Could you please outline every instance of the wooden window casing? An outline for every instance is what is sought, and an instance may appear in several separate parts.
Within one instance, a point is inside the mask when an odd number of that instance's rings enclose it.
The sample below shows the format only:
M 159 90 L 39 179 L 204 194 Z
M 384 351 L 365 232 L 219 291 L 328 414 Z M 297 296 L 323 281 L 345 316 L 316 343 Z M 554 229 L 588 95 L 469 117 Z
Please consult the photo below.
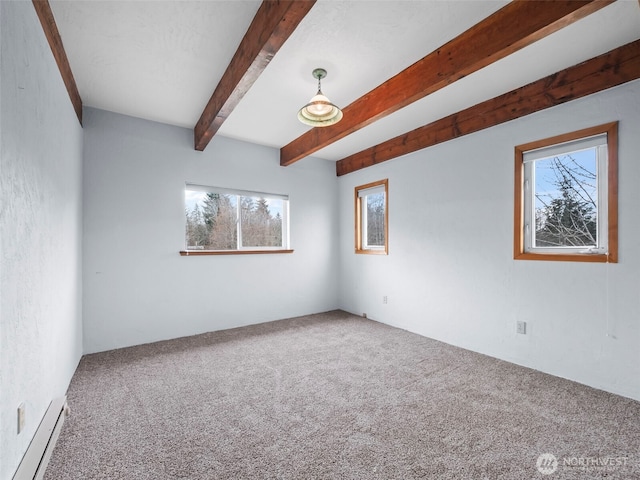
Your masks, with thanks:
M 515 147 L 514 204 L 514 260 L 533 260 L 614 263 L 618 262 L 618 122 L 613 122 L 521 145 Z M 607 139 L 607 243 L 607 253 L 540 253 L 525 251 L 524 227 L 525 223 L 524 200 L 524 158 L 525 152 L 581 139 L 606 133 Z
M 388 245 L 389 241 L 388 234 L 389 219 L 388 196 L 388 179 L 382 180 L 355 187 L 354 201 L 355 205 L 355 254 L 388 255 Z M 376 188 L 377 187 L 382 187 L 384 191 L 384 245 L 379 247 L 368 247 L 364 238 L 363 223 L 364 219 L 363 214 L 363 197 L 359 196 L 362 191 Z

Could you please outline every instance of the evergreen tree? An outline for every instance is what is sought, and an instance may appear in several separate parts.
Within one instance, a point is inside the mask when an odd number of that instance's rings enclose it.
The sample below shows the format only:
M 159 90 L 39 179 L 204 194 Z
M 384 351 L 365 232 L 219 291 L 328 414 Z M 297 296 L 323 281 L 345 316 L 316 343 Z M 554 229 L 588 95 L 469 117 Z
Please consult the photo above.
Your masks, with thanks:
M 220 194 L 217 193 L 207 192 L 205 198 L 203 202 L 203 218 L 209 232 L 210 233 L 214 226 L 218 214 L 220 199 Z
M 271 221 L 272 219 L 268 203 L 265 198 L 259 198 L 255 205 L 254 216 L 254 241 L 256 246 L 273 246 L 274 242 L 271 232 Z
M 554 183 L 561 195 L 550 198 L 536 197 L 544 206 L 536 210 L 536 246 L 540 247 L 551 246 L 591 246 L 596 245 L 597 231 L 597 205 L 594 197 L 596 174 L 585 169 L 569 156 L 563 159 L 553 158 L 552 167 L 556 177 Z

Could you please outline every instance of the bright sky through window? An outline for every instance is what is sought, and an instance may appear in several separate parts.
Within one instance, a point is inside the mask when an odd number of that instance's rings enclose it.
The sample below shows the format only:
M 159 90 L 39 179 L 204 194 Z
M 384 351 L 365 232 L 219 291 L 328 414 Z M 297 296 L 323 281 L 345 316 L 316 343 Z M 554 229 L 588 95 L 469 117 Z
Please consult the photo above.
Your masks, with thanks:
M 617 121 L 515 146 L 514 258 L 521 260 L 546 260 L 592 262 L 617 262 L 618 198 L 617 146 L 618 138 Z
M 535 161 L 534 180 L 535 216 L 534 247 L 567 247 L 586 246 L 595 247 L 598 243 L 597 221 L 598 203 L 597 178 L 597 155 L 596 148 L 589 149 L 541 159 Z
M 185 190 L 185 205 L 188 210 L 192 210 L 198 204 L 202 204 L 202 203 L 206 197 L 206 193 L 204 192 L 188 190 Z M 270 210 L 275 214 L 279 213 L 281 215 L 283 214 L 282 209 L 282 202 L 273 202 L 270 198 L 265 199 L 266 203 L 270 206 Z

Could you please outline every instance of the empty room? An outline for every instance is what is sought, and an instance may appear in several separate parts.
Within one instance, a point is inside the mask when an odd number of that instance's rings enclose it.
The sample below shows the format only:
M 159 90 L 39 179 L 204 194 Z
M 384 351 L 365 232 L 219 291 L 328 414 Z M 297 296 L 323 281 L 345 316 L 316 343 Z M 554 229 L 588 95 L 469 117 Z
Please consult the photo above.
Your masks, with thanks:
M 640 4 L 639 0 L 0 0 L 0 480 L 150 479 L 640 479 Z

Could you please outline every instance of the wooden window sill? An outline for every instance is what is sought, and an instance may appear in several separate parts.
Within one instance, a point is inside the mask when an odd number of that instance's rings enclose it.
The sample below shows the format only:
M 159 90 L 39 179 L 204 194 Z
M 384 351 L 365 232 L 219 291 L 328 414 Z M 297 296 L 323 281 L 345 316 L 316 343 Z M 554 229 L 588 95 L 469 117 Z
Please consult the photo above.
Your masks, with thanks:
M 552 261 L 586 262 L 595 263 L 617 263 L 617 260 L 609 254 L 564 254 L 542 253 L 517 253 L 514 257 L 515 260 L 529 260 Z
M 201 250 L 183 251 L 185 250 L 179 252 L 181 256 L 192 256 L 215 255 L 236 255 L 259 254 L 286 254 L 295 252 L 291 249 L 284 249 L 282 250 L 228 250 L 224 251 L 212 250 Z

